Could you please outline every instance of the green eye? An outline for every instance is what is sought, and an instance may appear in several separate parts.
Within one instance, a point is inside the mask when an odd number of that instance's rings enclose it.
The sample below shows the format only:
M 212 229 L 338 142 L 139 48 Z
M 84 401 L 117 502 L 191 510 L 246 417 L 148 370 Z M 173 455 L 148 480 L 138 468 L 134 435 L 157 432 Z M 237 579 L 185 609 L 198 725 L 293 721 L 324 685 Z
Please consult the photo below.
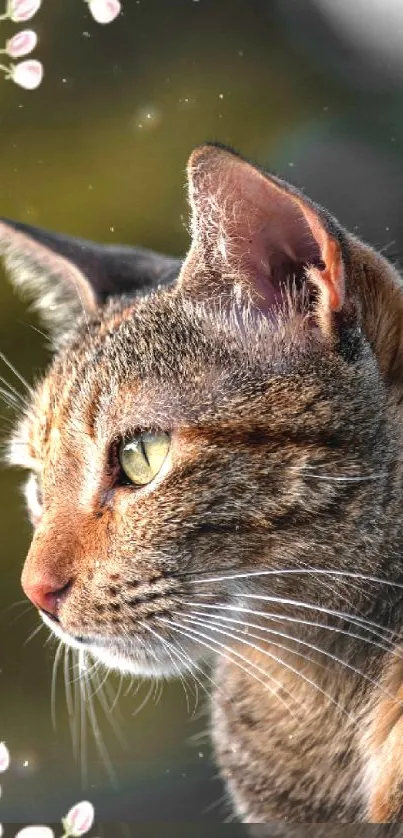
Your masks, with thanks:
M 119 458 L 120 464 L 127 478 L 135 485 L 146 485 L 150 483 L 159 472 L 167 456 L 170 446 L 170 438 L 167 433 L 159 432 L 146 432 L 138 434 L 129 440 L 122 441 L 119 447 Z

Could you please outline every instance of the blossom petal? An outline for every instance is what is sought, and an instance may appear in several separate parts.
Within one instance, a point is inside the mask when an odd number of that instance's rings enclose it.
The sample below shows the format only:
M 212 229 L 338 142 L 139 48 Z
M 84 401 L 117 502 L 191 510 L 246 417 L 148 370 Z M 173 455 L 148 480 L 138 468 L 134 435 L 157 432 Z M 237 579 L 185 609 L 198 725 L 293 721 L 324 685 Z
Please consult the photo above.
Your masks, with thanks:
M 48 827 L 44 826 L 29 826 L 25 827 L 16 834 L 15 838 L 54 838 L 54 834 L 53 830 Z
M 0 772 L 4 772 L 8 769 L 10 762 L 10 757 L 8 749 L 4 742 L 0 742 Z
M 108 24 L 117 18 L 121 11 L 121 5 L 120 0 L 89 0 L 89 8 L 92 15 L 96 22 L 103 24 Z
M 6 50 L 9 56 L 13 58 L 18 58 L 28 54 L 34 50 L 38 41 L 37 33 L 32 30 L 24 30 L 19 32 L 7 41 L 6 46 Z
M 43 76 L 43 66 L 41 62 L 33 59 L 29 59 L 18 64 L 12 67 L 10 77 L 16 84 L 28 90 L 32 90 L 38 87 L 41 83 Z
M 67 815 L 63 820 L 63 824 L 66 831 L 73 836 L 80 836 L 88 832 L 92 827 L 94 820 L 94 806 L 88 801 L 82 801 L 70 809 Z
M 35 15 L 41 6 L 43 0 L 9 0 L 7 10 L 7 12 L 12 21 L 17 22 L 27 21 Z

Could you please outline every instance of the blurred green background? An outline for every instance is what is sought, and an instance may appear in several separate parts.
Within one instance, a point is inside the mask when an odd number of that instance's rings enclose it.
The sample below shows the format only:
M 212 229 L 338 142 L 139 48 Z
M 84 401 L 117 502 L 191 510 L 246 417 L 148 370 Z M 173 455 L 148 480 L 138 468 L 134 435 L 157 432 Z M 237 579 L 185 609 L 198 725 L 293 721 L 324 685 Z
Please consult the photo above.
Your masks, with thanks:
M 336 4 L 325 0 L 123 0 L 123 15 L 111 26 L 96 25 L 82 0 L 46 0 L 31 25 L 41 37 L 37 56 L 45 64 L 45 81 L 36 92 L 27 92 L 0 80 L 0 175 L 2 215 L 96 240 L 140 244 L 180 255 L 188 246 L 184 169 L 191 147 L 208 139 L 227 143 L 304 188 L 351 228 L 398 260 L 403 244 L 402 224 L 403 60 L 388 35 L 403 23 L 395 2 L 366 2 Z M 181 684 L 169 683 L 139 711 L 150 686 L 124 684 L 115 711 L 127 748 L 121 747 L 99 703 L 96 716 L 118 780 L 113 785 L 88 731 L 88 769 L 84 771 L 85 749 L 82 731 L 79 757 L 74 757 L 61 670 L 56 690 L 56 730 L 52 728 L 50 700 L 54 644 L 45 644 L 46 628 L 27 642 L 38 621 L 34 610 L 21 601 L 19 577 L 30 534 L 19 489 L 19 476 L 4 469 L 0 473 L 0 735 L 12 752 L 12 767 L 3 777 L 0 822 L 35 823 L 57 821 L 75 801 L 88 796 L 95 804 L 99 820 L 98 834 L 151 835 L 156 823 L 169 822 L 164 834 L 204 834 L 207 824 L 212 836 L 237 828 L 220 826 L 231 813 L 209 752 L 207 702 L 202 693 L 196 713 L 189 712 Z M 36 378 L 49 359 L 34 315 L 18 300 L 0 273 L 0 348 L 30 382 Z M 14 417 L 3 405 L 0 420 L 4 440 Z M 2 23 L 5 40 L 16 28 Z M 19 384 L 5 366 L 0 373 Z M 121 823 L 110 833 L 108 822 Z M 120 683 L 111 679 L 112 692 Z

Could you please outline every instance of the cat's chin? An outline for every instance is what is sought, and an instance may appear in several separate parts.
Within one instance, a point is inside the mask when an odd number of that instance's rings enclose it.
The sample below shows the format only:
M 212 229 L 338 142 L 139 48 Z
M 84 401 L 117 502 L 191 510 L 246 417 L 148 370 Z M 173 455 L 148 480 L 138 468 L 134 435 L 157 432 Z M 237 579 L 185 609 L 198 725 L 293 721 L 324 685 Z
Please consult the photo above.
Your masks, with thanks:
M 158 641 L 143 647 L 134 637 L 132 641 L 121 642 L 113 640 L 104 640 L 100 638 L 78 638 L 63 630 L 59 624 L 50 618 L 45 613 L 40 612 L 41 618 L 55 636 L 61 640 L 68 646 L 82 652 L 87 653 L 110 669 L 116 670 L 126 674 L 150 677 L 177 677 L 182 668 L 180 662 L 174 663 L 173 658 L 169 656 L 163 644 Z
M 117 670 L 126 674 L 154 677 L 169 677 L 178 675 L 178 670 L 173 667 L 172 661 L 166 658 L 166 655 L 157 655 L 156 650 L 150 650 L 136 649 L 134 642 L 131 649 L 131 644 L 127 646 L 127 650 L 120 650 L 113 647 L 101 646 L 89 644 L 86 648 L 93 658 L 104 664 L 107 668 Z

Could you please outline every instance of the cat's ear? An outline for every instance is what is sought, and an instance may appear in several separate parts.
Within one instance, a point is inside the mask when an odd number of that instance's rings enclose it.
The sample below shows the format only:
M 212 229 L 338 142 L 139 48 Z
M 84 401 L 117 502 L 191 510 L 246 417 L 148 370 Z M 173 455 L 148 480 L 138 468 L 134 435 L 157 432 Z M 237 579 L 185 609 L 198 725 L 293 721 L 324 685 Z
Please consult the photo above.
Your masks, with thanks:
M 179 274 L 181 264 L 179 260 L 144 249 L 113 245 L 102 245 L 50 232 L 24 224 L 2 219 L 0 223 L 0 253 L 15 285 L 19 287 L 30 296 L 56 341 L 73 328 L 84 311 L 87 316 L 93 314 L 109 297 L 127 293 L 132 294 L 153 289 L 159 285 L 172 283 Z
M 265 313 L 279 307 L 287 290 L 311 296 L 316 315 L 324 329 L 329 328 L 332 314 L 342 308 L 344 297 L 344 270 L 340 243 L 316 207 L 296 191 L 278 179 L 267 175 L 235 154 L 219 146 L 207 145 L 194 150 L 188 165 L 189 194 L 192 211 L 192 244 L 180 276 L 180 286 L 194 296 L 210 299 L 243 291 Z

